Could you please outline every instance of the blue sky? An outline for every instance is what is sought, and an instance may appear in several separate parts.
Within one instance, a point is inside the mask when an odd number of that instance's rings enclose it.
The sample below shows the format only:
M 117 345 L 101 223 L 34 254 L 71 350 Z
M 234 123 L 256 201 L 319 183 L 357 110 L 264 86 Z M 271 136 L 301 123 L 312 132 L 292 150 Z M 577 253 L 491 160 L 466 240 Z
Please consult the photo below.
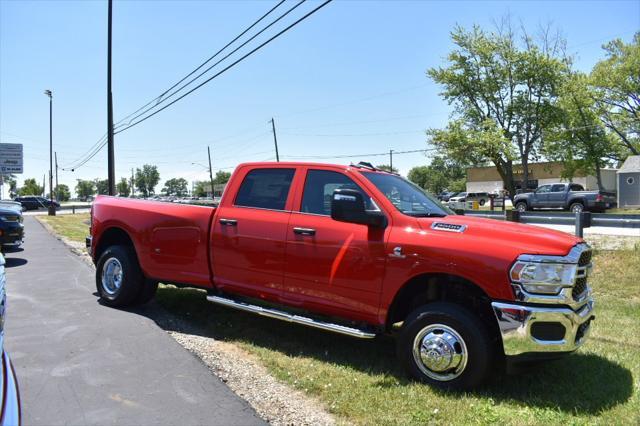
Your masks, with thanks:
M 425 70 L 442 64 L 452 45 L 449 34 L 456 23 L 466 27 L 477 24 L 489 29 L 507 13 L 531 32 L 550 22 L 562 31 L 576 60 L 576 68 L 588 71 L 603 55 L 600 45 L 614 37 L 629 41 L 640 26 L 640 1 L 475 1 L 455 2 L 433 1 L 396 2 L 342 1 L 338 0 L 197 92 L 145 122 L 116 136 L 116 176 L 130 176 L 130 169 L 146 163 L 157 164 L 162 178 L 183 177 L 190 181 L 207 178 L 205 168 L 191 163 L 206 163 L 206 146 L 211 145 L 215 169 L 231 170 L 238 162 L 275 158 L 269 120 L 275 116 L 281 159 L 402 151 L 426 148 L 424 129 L 446 125 L 450 109 L 438 95 L 439 88 L 425 76 Z M 25 173 L 18 178 L 35 177 L 41 180 L 48 169 L 48 101 L 42 91 L 50 88 L 54 93 L 54 145 L 61 167 L 71 166 L 106 132 L 106 1 L 0 1 L 0 141 L 24 143 Z M 115 120 L 122 118 L 162 92 L 204 60 L 272 6 L 276 1 L 118 1 L 114 3 L 113 87 Z M 105 149 L 77 172 L 60 171 L 59 180 L 73 188 L 77 178 L 107 178 Z M 394 163 L 404 175 L 411 167 L 430 162 L 423 153 L 394 155 Z M 358 159 L 388 164 L 388 157 L 363 157 Z M 352 159 L 326 159 L 313 161 L 346 163 Z M 298 10 L 309 10 L 319 3 L 310 1 Z

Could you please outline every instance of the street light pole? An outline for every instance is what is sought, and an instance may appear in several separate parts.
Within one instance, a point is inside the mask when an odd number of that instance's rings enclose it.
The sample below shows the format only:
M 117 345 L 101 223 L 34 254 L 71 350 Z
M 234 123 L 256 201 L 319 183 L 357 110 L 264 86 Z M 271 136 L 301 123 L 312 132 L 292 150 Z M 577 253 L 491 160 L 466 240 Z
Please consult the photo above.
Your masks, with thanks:
M 108 159 L 108 195 L 115 196 L 115 176 L 114 143 L 113 112 L 112 89 L 111 77 L 112 75 L 112 0 L 108 0 L 108 37 L 107 60 L 107 118 L 108 122 L 107 137 Z
M 208 154 L 209 168 L 209 172 L 211 185 L 211 189 L 212 199 L 214 198 L 214 192 L 215 194 L 214 187 L 214 181 L 212 173 L 212 168 L 211 157 L 210 148 L 208 145 Z
M 50 109 L 49 107 L 50 129 L 50 167 L 49 171 L 50 199 L 50 203 L 48 207 L 48 216 L 56 216 L 56 211 L 54 203 L 53 174 L 53 159 L 52 136 L 52 90 L 45 90 L 44 94 L 48 96 L 50 101 L 49 103 Z

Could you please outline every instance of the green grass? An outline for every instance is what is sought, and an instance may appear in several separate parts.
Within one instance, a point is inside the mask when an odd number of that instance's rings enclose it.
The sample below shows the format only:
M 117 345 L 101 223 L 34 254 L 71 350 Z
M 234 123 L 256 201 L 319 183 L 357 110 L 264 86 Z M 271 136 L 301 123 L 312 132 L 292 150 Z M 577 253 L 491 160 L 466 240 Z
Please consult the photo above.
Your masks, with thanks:
M 189 322 L 204 335 L 236 344 L 257 357 L 275 377 L 304 392 L 316 397 L 341 420 L 358 424 L 480 424 L 497 423 L 513 425 L 552 424 L 640 424 L 640 248 L 633 250 L 597 252 L 594 257 L 595 270 L 592 279 L 596 300 L 596 317 L 590 338 L 579 351 L 560 360 L 546 363 L 520 375 L 495 375 L 484 388 L 472 393 L 447 394 L 407 380 L 396 360 L 394 341 L 388 338 L 364 341 L 307 328 L 217 306 L 207 302 L 203 291 L 161 285 L 156 300 L 167 310 Z M 44 217 L 56 230 L 74 239 L 83 238 L 88 228 L 82 224 L 88 215 Z
M 51 226 L 56 233 L 65 237 L 75 242 L 84 243 L 85 241 L 85 237 L 89 235 L 89 227 L 90 215 L 86 213 L 84 214 L 70 214 L 51 216 L 42 215 L 36 217 L 41 221 L 46 223 Z

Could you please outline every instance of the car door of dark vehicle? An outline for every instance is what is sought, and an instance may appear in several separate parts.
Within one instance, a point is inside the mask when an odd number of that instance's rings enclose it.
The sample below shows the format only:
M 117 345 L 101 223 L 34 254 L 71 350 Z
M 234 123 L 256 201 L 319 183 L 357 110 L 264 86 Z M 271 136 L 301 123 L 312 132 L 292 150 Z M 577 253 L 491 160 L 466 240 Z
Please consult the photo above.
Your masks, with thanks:
M 547 207 L 552 208 L 563 208 L 565 205 L 567 197 L 567 184 L 555 184 L 551 186 L 551 189 L 548 195 Z
M 538 188 L 532 195 L 531 203 L 531 207 L 538 208 L 542 208 L 547 206 L 548 200 L 549 192 L 551 188 L 551 185 L 543 185 Z

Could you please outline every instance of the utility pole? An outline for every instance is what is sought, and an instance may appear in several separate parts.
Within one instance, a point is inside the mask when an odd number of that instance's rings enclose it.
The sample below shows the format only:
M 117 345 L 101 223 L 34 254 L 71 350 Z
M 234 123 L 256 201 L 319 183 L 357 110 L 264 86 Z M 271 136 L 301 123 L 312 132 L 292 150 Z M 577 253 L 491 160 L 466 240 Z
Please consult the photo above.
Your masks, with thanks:
M 389 152 L 390 160 L 390 172 L 393 173 L 393 151 L 391 148 Z
M 107 97 L 108 129 L 107 133 L 108 151 L 108 192 L 111 196 L 115 195 L 115 175 L 114 152 L 114 140 L 113 117 L 112 86 L 112 0 L 108 0 L 108 35 L 107 68 Z
M 212 165 L 211 158 L 210 147 L 208 145 L 208 152 L 209 170 L 211 186 L 211 190 L 212 200 L 214 197 L 214 181 L 212 173 Z
M 46 174 L 43 174 L 43 187 L 42 196 L 44 197 L 46 194 Z
M 57 156 L 57 152 L 55 152 L 55 181 L 56 197 L 56 201 L 60 201 L 58 199 L 58 192 L 59 188 L 58 181 L 58 167 Z
M 275 148 L 276 157 L 276 161 L 279 162 L 279 157 L 277 139 L 275 126 L 275 122 L 273 118 L 272 117 L 271 121 L 273 133 Z
M 50 203 L 48 207 L 48 216 L 55 216 L 56 212 L 54 203 L 53 202 L 54 197 L 53 180 L 53 160 L 52 137 L 52 90 L 47 90 L 43 93 L 49 97 L 50 115 L 49 113 L 50 123 L 50 158 L 49 180 L 50 192 Z M 43 181 L 43 183 L 43 189 L 45 186 Z
M 135 169 L 131 168 L 131 185 L 130 191 L 131 197 L 133 197 L 135 196 L 134 189 L 134 170 Z

